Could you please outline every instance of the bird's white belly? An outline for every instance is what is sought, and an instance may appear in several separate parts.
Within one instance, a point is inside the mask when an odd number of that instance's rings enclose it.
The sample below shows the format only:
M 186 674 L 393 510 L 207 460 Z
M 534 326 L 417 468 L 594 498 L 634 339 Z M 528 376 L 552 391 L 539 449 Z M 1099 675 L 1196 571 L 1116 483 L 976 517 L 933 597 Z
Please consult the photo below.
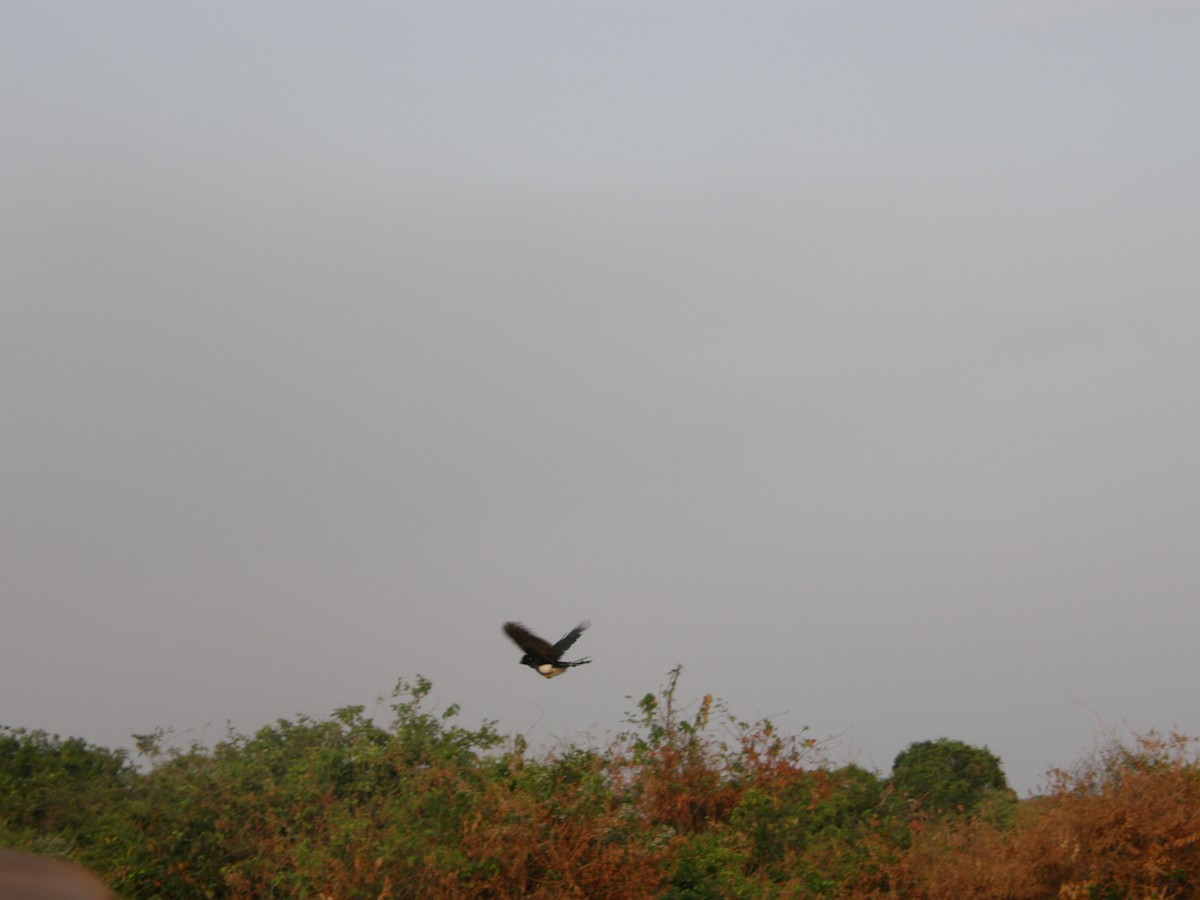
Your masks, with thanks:
M 561 674 L 565 671 L 565 668 L 556 666 L 545 662 L 537 667 L 537 671 L 545 677 L 547 678 L 551 678 Z

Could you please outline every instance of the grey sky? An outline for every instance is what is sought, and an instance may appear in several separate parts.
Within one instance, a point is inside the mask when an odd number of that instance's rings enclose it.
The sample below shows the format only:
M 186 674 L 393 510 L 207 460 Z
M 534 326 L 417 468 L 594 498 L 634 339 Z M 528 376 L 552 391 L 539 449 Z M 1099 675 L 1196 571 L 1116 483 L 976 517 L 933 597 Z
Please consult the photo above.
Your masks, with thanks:
M 165 725 L 208 741 L 300 712 L 319 715 L 387 693 L 397 677 L 430 676 L 438 701 L 547 742 L 619 730 L 623 711 L 683 662 L 685 696 L 720 695 L 738 715 L 842 737 L 834 755 L 885 770 L 908 742 L 946 736 L 992 747 L 1022 791 L 1091 748 L 1097 723 L 1200 732 L 1196 655 L 1200 573 L 1200 353 L 1200 125 L 1194 109 L 1200 5 L 1168 2 L 908 2 L 904 3 L 46 4 L 0 5 L 0 333 L 1 721 L 127 746 L 130 734 Z M 577 648 L 596 663 L 548 683 L 522 668 L 499 625 L 515 617 L 552 640 L 584 617 L 594 623 Z

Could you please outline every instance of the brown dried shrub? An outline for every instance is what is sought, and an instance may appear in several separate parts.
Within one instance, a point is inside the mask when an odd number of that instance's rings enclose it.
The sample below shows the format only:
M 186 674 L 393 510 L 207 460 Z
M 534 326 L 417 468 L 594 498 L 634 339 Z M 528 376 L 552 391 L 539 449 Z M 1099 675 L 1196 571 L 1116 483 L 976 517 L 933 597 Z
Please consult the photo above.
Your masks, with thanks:
M 898 896 L 936 900 L 967 897 L 1027 900 L 1042 898 L 1087 898 L 1093 900 L 1190 898 L 1200 896 L 1200 772 L 1191 738 L 1153 733 L 1137 737 L 1133 747 L 1110 745 L 1072 772 L 1054 771 L 1046 794 L 1022 802 L 1013 826 L 1004 827 L 982 815 L 962 820 L 915 817 L 911 845 L 902 850 L 881 837 L 869 844 L 860 876 L 844 883 L 842 897 Z

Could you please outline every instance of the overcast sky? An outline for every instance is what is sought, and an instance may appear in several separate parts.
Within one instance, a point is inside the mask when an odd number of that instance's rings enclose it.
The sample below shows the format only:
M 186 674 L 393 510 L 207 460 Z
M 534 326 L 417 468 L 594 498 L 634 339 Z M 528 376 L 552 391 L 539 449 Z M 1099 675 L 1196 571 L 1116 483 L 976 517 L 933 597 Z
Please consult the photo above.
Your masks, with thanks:
M 247 4 L 7 2 L 0 6 L 0 603 L 0 722 L 121 746 L 158 726 L 207 742 L 301 713 L 320 716 L 388 694 L 397 678 L 430 677 L 438 707 L 459 702 L 466 726 L 488 719 L 539 742 L 604 740 L 677 663 L 684 701 L 715 693 L 739 716 L 837 738 L 832 755 L 883 771 L 908 743 L 945 736 L 992 748 L 1022 793 L 1087 752 L 1106 729 L 1200 729 L 1196 640 L 1200 630 L 1200 125 L 1199 3 L 1101 0 L 532 3 Z M 574 650 L 595 663 L 549 682 L 522 667 L 500 624 L 515 618 L 552 640 L 586 617 L 594 624 Z

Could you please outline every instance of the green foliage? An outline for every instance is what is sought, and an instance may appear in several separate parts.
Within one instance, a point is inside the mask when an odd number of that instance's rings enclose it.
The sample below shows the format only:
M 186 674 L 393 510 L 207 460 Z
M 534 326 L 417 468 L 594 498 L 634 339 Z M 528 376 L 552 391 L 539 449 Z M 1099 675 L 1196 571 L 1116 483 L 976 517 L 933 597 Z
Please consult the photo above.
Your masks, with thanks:
M 896 757 L 889 785 L 893 792 L 893 808 L 900 809 L 903 803 L 928 812 L 970 814 L 977 812 L 984 799 L 995 792 L 1008 794 L 1008 785 L 998 757 L 986 748 L 978 748 L 957 740 L 942 738 L 912 744 Z
M 213 750 L 220 803 L 215 826 L 230 854 L 222 869 L 223 880 L 239 895 L 331 893 L 341 896 L 377 896 L 397 882 L 417 882 L 428 869 L 457 871 L 464 861 L 456 849 L 458 833 L 477 799 L 484 778 L 478 755 L 501 741 L 491 722 L 471 731 L 452 724 L 458 707 L 450 706 L 439 716 L 422 709 L 432 685 L 420 676 L 414 686 L 400 680 L 393 694 L 393 721 L 385 730 L 366 718 L 362 707 L 344 707 L 326 721 L 302 717 L 260 729 L 251 739 L 232 734 Z
M 914 744 L 899 755 L 889 780 L 854 765 L 831 767 L 811 738 L 780 735 L 769 721 L 741 722 L 710 695 L 688 705 L 679 701 L 679 667 L 661 689 L 634 702 L 627 730 L 606 747 L 565 746 L 535 757 L 521 736 L 504 739 L 490 721 L 471 729 L 456 724 L 457 707 L 429 711 L 430 681 L 398 682 L 388 724 L 377 724 L 358 706 L 338 708 L 329 717 L 280 720 L 249 735 L 230 732 L 214 746 L 175 747 L 162 731 L 135 737 L 146 767 L 134 768 L 122 753 L 38 732 L 0 727 L 0 842 L 83 861 L 127 898 L 414 897 L 562 898 L 901 897 L 911 898 L 1188 897 L 1200 895 L 1200 767 L 1189 739 L 1150 734 L 1131 747 L 1108 746 L 1074 773 L 1055 773 L 1047 794 L 1019 803 L 1008 789 L 998 759 L 987 750 L 945 739 Z
M 77 857 L 87 863 L 101 856 L 120 828 L 113 811 L 137 775 L 124 753 L 92 745 L 78 738 L 63 739 L 56 735 L 0 725 L 0 843 L 33 849 L 38 852 Z
M 675 854 L 675 866 L 663 896 L 675 900 L 718 900 L 718 898 L 755 896 L 760 894 L 755 890 L 754 879 L 748 874 L 748 851 L 736 837 L 723 829 L 717 828 L 696 834 L 681 843 Z

